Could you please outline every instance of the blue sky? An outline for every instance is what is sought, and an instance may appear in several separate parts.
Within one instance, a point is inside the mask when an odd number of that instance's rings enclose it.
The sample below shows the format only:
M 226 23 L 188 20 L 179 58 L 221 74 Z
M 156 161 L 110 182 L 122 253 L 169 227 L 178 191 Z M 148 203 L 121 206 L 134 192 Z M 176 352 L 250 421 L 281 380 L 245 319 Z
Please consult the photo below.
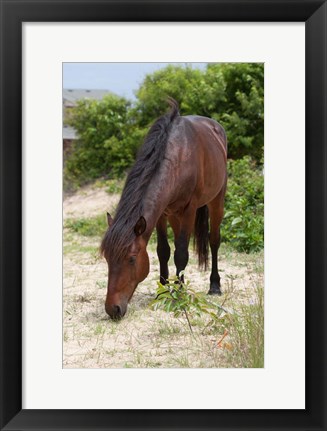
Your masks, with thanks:
M 109 90 L 118 95 L 126 97 L 130 99 L 134 99 L 134 92 L 142 82 L 147 73 L 148 74 L 165 67 L 169 64 L 187 64 L 185 63 L 63 63 L 63 88 L 68 89 L 104 89 Z M 204 69 L 207 63 L 186 63 L 194 68 Z

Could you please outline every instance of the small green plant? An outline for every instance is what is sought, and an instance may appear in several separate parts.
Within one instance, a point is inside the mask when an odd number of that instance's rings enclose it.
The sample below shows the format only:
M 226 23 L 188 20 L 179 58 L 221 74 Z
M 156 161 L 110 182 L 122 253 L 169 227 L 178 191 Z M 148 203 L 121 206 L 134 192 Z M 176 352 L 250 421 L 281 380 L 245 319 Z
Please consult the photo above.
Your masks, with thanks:
M 105 231 L 107 226 L 106 223 L 106 219 L 104 215 L 101 215 L 89 218 L 67 219 L 65 223 L 64 227 L 70 229 L 70 230 L 83 236 L 101 236 Z
M 195 292 L 190 286 L 189 282 L 184 283 L 181 279 L 183 272 L 181 272 L 179 277 L 168 279 L 166 284 L 158 283 L 158 287 L 156 293 L 156 297 L 150 305 L 154 310 L 161 309 L 167 312 L 172 312 L 176 318 L 177 317 L 184 315 L 191 333 L 193 333 L 191 321 L 191 316 L 200 316 L 204 314 L 210 317 L 212 322 L 216 322 L 224 309 L 218 305 L 208 300 L 203 293 Z
M 99 289 L 103 289 L 106 288 L 107 284 L 105 281 L 96 281 L 96 285 Z

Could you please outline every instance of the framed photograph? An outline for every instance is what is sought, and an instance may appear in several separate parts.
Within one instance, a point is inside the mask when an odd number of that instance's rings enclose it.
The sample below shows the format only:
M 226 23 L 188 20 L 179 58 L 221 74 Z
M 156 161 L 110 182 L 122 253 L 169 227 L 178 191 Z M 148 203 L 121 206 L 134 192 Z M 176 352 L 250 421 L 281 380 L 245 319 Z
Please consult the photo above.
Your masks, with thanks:
M 114 368 L 161 369 L 264 368 L 264 177 L 263 173 L 264 115 L 264 63 L 179 63 L 121 62 L 87 63 L 63 63 L 64 142 L 63 257 L 63 368 L 68 369 L 110 369 Z M 180 138 L 172 139 L 184 122 L 192 122 L 200 137 L 204 134 L 206 142 L 182 132 L 190 147 L 187 157 Z M 187 264 L 183 263 L 180 243 L 180 232 L 182 224 L 190 237 Z M 237 100 L 245 98 L 254 110 L 242 109 Z M 159 136 L 152 131 L 164 126 L 169 130 Z M 191 210 L 185 211 L 185 200 L 192 201 Z M 184 275 L 179 286 L 175 277 L 182 271 Z M 238 94 L 235 98 L 235 83 L 239 80 Z M 245 129 L 241 137 L 239 117 Z M 139 224 L 138 236 L 134 234 L 134 227 Z M 229 141 L 228 158 L 225 135 Z M 200 156 L 204 150 L 205 162 Z M 244 145 L 251 141 L 250 149 Z M 236 103 L 238 116 L 234 115 Z
M 65 1 L 14 2 L 3 0 L 1 6 L 1 372 L 0 426 L 5 430 L 44 429 L 186 429 L 285 429 L 326 430 L 326 270 L 326 34 L 327 8 L 326 1 L 182 1 Z M 75 132 L 69 129 L 64 137 L 62 127 L 78 85 L 76 72 L 70 85 L 67 76 L 73 65 L 109 65 L 109 73 L 119 68 L 121 82 L 131 80 L 132 64 L 144 69 L 193 74 L 201 81 L 202 95 L 192 94 L 181 106 L 181 115 L 198 114 L 212 117 L 207 106 L 196 108 L 205 91 L 205 72 L 215 76 L 242 72 L 248 82 L 259 76 L 250 107 L 237 89 L 229 89 L 229 99 L 237 95 L 248 115 L 246 126 L 222 108 L 221 117 L 224 125 L 231 121 L 242 138 L 239 145 L 237 132 L 229 134 L 231 153 L 242 144 L 250 146 L 245 127 L 252 127 L 264 144 L 264 158 L 257 154 L 260 178 L 264 176 L 264 315 L 262 307 L 262 325 L 256 326 L 253 334 L 263 347 L 248 359 L 244 343 L 239 346 L 243 361 L 235 357 L 236 345 L 226 332 L 214 339 L 211 332 L 186 318 L 183 332 L 176 335 L 175 326 L 156 327 L 156 311 L 134 308 L 154 294 L 142 289 L 124 318 L 127 305 L 113 303 L 109 294 L 104 305 L 107 276 L 104 263 L 92 262 L 94 298 L 84 288 L 83 279 L 91 276 L 77 263 L 83 257 L 73 244 L 84 225 L 67 203 L 63 190 L 63 152 L 69 151 Z M 133 139 L 129 129 L 121 133 L 125 157 Z M 91 259 L 98 239 L 83 243 L 87 259 Z M 140 217 L 134 228 L 136 238 L 146 230 L 146 218 Z M 260 262 L 235 255 L 240 266 L 257 267 Z M 254 113 L 264 98 L 264 130 Z M 165 345 L 159 345 L 150 326 L 166 333 Z M 140 121 L 136 136 L 143 136 L 152 114 Z M 209 332 L 200 344 L 193 333 L 194 327 Z M 156 347 L 156 355 L 148 355 L 137 346 L 146 344 Z M 111 331 L 122 347 L 111 346 L 105 331 Z M 189 353 L 191 344 L 197 355 L 178 355 L 174 343 Z M 242 188 L 249 190 L 257 179 L 253 173 Z M 256 321 L 252 302 L 247 309 L 251 322 Z M 123 318 L 118 326 L 107 319 L 105 311 L 114 319 Z M 247 283 L 258 285 L 254 269 Z M 76 251 L 74 270 L 66 263 Z M 117 182 L 104 183 L 116 193 Z M 234 228 L 241 221 L 237 214 L 231 221 Z M 263 283 L 263 250 L 260 255 L 261 277 Z M 215 356 L 218 347 L 225 349 L 226 355 Z M 211 289 L 217 289 L 215 278 L 211 273 Z M 89 195 L 81 193 L 83 209 Z M 131 317 L 140 315 L 145 326 Z M 245 241 L 244 232 L 233 240 Z M 177 105 L 171 101 L 172 111 L 176 116 Z M 105 256 L 108 243 L 104 240 L 102 248 Z M 139 94 L 139 115 L 141 111 L 143 100 Z M 207 346 L 214 340 L 215 352 Z M 115 143 L 111 142 L 105 146 L 112 150 Z M 239 202 L 237 211 L 245 213 Z M 166 351 L 168 360 L 159 357 Z M 229 218 L 234 210 L 228 206 Z M 118 157 L 117 170 L 123 159 Z M 97 223 L 98 212 L 91 222 Z

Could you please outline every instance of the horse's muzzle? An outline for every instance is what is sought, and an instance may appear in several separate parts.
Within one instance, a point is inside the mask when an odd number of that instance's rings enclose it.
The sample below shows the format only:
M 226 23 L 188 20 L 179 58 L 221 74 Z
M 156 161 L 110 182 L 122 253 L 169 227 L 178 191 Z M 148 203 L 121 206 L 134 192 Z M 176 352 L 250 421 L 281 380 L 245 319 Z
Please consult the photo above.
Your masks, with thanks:
M 120 305 L 105 304 L 105 308 L 106 312 L 112 319 L 117 320 L 121 319 L 125 314 L 127 309 L 127 304 L 126 306 Z

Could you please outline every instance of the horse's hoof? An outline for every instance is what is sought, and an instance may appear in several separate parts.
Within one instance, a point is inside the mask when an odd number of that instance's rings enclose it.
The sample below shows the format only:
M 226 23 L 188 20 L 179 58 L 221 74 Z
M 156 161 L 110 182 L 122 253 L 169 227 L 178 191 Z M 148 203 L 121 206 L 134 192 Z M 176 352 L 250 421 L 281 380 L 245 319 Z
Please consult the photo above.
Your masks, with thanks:
M 211 286 L 208 292 L 208 295 L 216 295 L 221 296 L 222 294 L 220 287 L 216 285 L 212 286 Z

